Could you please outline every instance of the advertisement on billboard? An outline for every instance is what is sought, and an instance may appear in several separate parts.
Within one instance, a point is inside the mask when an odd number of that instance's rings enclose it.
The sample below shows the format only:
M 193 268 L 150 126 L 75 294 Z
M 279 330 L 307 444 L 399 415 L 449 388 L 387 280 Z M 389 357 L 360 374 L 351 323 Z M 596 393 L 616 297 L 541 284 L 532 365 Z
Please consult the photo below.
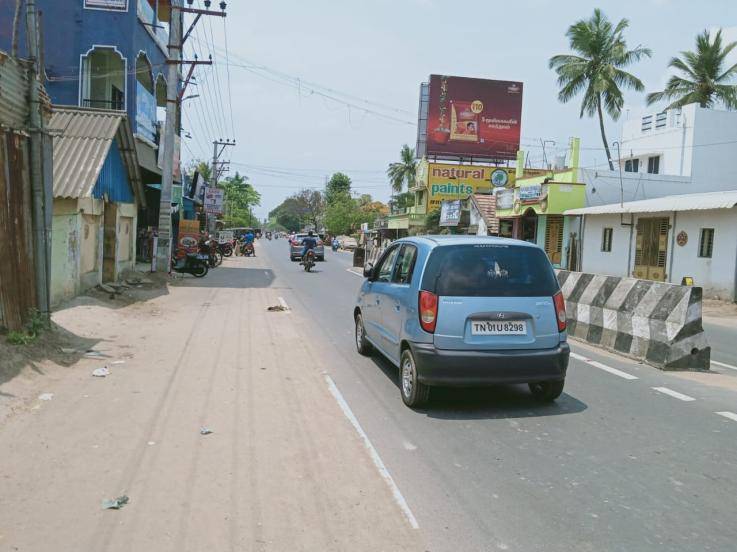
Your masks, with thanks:
M 224 190 L 212 187 L 207 187 L 205 188 L 203 205 L 206 213 L 216 215 L 222 214 L 223 210 Z
M 502 187 L 515 181 L 515 170 L 490 166 L 429 163 L 427 167 L 428 207 L 431 210 L 438 208 L 443 200 L 466 199 L 470 194 L 479 193 L 490 193 L 492 187 Z
M 435 75 L 431 75 L 426 147 L 426 156 L 455 157 L 473 157 L 481 159 L 506 160 L 516 159 L 520 138 L 523 83 L 518 82 Z
M 183 249 L 190 253 L 197 253 L 200 234 L 200 225 L 199 221 L 182 219 L 179 223 L 178 242 L 178 248 Z
M 441 204 L 441 211 L 439 223 L 439 226 L 456 226 L 459 224 L 461 216 L 461 200 L 455 200 L 451 201 L 443 201 Z

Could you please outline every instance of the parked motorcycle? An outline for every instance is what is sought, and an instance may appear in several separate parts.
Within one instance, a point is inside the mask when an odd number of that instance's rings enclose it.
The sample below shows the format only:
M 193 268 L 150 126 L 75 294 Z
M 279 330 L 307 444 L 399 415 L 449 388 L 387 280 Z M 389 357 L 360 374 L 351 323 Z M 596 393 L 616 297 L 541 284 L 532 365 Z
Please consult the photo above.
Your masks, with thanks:
M 243 242 L 240 249 L 241 255 L 246 256 L 255 256 L 255 251 L 253 243 L 251 243 Z
M 207 256 L 207 260 L 209 268 L 215 268 L 221 264 L 223 256 L 218 250 L 217 243 L 215 240 L 210 239 L 201 241 L 199 245 L 199 253 Z
M 310 272 L 315 265 L 315 252 L 311 249 L 308 250 L 303 259 L 302 263 L 306 272 Z
M 231 243 L 229 242 L 226 242 L 222 243 L 218 243 L 218 250 L 220 254 L 224 257 L 229 257 L 233 255 L 233 247 Z
M 182 256 L 180 251 L 179 254 L 172 257 L 171 268 L 174 271 L 180 273 L 187 273 L 199 278 L 204 277 L 208 272 L 208 256 L 200 253 L 185 253 Z

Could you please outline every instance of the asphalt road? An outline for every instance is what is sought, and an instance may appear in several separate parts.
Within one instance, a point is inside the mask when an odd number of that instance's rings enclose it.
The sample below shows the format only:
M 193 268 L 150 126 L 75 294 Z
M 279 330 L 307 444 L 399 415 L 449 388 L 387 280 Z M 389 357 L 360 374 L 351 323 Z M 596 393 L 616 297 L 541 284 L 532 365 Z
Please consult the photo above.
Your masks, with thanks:
M 396 369 L 379 357 L 363 358 L 356 353 L 353 340 L 352 308 L 362 278 L 349 270 L 350 254 L 327 252 L 327 261 L 308 274 L 289 261 L 286 241 L 259 241 L 259 253 L 273 270 L 273 283 L 292 309 L 307 316 L 325 367 L 374 446 L 413 513 L 431 551 L 517 550 L 522 551 L 651 551 L 735 550 L 737 546 L 737 388 L 731 375 L 712 375 L 713 380 L 661 372 L 653 368 L 575 343 L 564 393 L 554 405 L 540 405 L 533 401 L 524 385 L 470 390 L 437 389 L 427 409 L 414 411 L 403 406 L 397 385 Z M 735 362 L 734 353 L 718 357 Z

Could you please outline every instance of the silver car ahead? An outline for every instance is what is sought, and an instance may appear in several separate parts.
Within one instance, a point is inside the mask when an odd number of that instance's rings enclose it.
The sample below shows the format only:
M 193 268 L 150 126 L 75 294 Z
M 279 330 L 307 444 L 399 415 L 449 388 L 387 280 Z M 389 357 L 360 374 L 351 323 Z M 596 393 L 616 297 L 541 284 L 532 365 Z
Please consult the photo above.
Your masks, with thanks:
M 308 233 L 298 233 L 289 241 L 290 253 L 290 261 L 296 261 L 301 259 L 303 247 L 303 239 L 307 237 Z M 317 235 L 313 236 L 317 239 L 317 245 L 315 249 L 315 256 L 318 261 L 324 261 L 325 257 L 323 241 Z

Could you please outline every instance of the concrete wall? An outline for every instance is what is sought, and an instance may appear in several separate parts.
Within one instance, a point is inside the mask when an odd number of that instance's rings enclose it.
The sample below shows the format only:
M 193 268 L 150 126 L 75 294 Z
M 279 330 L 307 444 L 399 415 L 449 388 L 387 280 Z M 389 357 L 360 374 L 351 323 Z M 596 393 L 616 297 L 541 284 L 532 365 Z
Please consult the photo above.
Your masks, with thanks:
M 584 272 L 618 276 L 631 276 L 634 262 L 636 226 L 638 218 L 649 217 L 668 217 L 671 225 L 667 239 L 668 249 L 666 261 L 667 282 L 679 284 L 686 275 L 694 278 L 694 285 L 702 287 L 707 298 L 716 297 L 727 300 L 737 300 L 735 293 L 735 274 L 737 267 L 737 209 L 723 209 L 680 212 L 675 214 L 671 213 L 651 213 L 633 216 L 633 227 L 621 225 L 619 215 L 589 215 L 585 217 L 582 268 Z M 701 228 L 715 228 L 712 258 L 699 258 L 698 251 Z M 602 234 L 605 227 L 613 228 L 612 252 L 601 252 Z M 682 231 L 686 231 L 688 238 L 686 245 L 680 247 L 673 239 Z M 630 215 L 624 215 L 625 222 L 630 222 Z
M 694 126 L 692 180 L 697 191 L 728 190 L 737 189 L 737 163 L 735 159 L 737 152 L 737 112 L 696 108 Z

